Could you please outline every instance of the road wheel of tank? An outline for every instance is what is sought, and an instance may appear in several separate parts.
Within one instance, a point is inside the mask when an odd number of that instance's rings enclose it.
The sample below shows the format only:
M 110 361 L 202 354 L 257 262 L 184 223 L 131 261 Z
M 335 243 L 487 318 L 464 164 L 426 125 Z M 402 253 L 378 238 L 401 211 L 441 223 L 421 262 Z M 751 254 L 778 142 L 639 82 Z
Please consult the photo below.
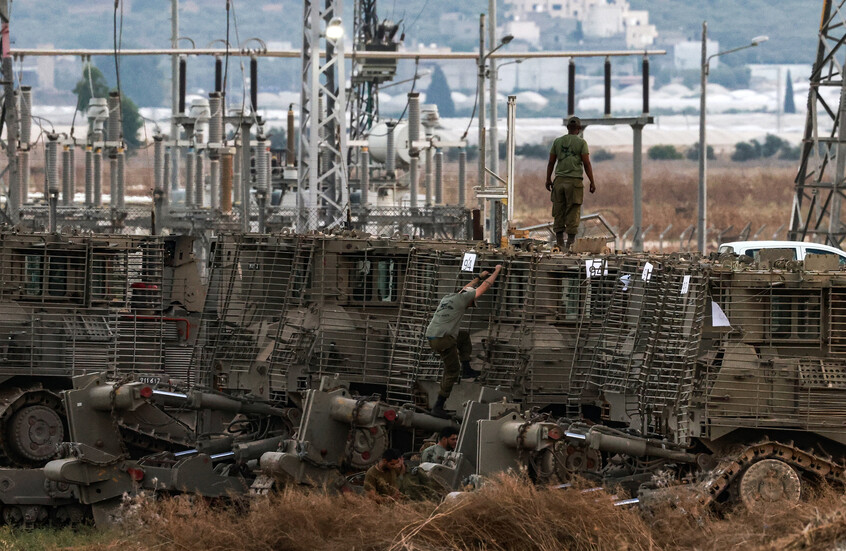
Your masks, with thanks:
M 750 465 L 742 475 L 739 486 L 740 499 L 748 510 L 755 512 L 761 512 L 799 503 L 802 487 L 800 476 L 791 466 L 784 462 L 776 459 L 765 459 Z
M 86 508 L 81 504 L 69 504 L 56 507 L 52 513 L 52 521 L 57 524 L 62 525 L 77 525 L 82 523 L 88 515 Z
M 4 506 L 2 510 L 2 516 L 4 523 L 9 525 L 16 526 L 23 524 L 23 513 L 19 507 L 15 506 Z
M 7 443 L 9 455 L 15 458 L 33 464 L 42 464 L 53 458 L 59 445 L 63 442 L 65 433 L 62 419 L 57 410 L 43 404 L 25 406 L 13 413 L 7 425 Z
M 566 450 L 566 456 L 565 463 L 567 470 L 573 473 L 578 473 L 584 471 L 596 471 L 601 467 L 602 459 L 600 452 L 591 448 L 585 447 L 578 447 L 567 445 Z

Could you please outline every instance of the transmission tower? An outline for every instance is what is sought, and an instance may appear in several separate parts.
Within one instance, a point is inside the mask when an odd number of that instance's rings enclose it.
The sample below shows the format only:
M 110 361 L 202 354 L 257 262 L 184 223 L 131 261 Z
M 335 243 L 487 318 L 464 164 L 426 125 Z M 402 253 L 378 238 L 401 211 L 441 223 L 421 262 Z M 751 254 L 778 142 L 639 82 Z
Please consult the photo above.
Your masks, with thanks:
M 846 15 L 845 0 L 824 0 L 816 59 L 811 75 L 806 122 L 802 146 L 800 166 L 795 181 L 795 193 L 791 215 L 789 239 L 823 241 L 834 246 L 840 246 L 846 234 L 840 217 L 846 184 L 843 179 L 846 172 L 846 80 L 844 76 L 844 65 L 846 29 L 843 25 L 843 19 Z M 820 95 L 820 91 L 832 87 L 840 88 L 839 105 L 831 105 Z
M 300 110 L 300 146 L 298 152 L 298 229 L 302 231 L 335 226 L 348 219 L 349 193 L 345 158 L 346 144 L 346 110 L 343 33 L 338 34 L 342 12 L 342 0 L 304 0 L 303 22 L 302 79 Z M 321 39 L 325 44 L 325 57 L 321 60 Z
M 350 138 L 356 139 L 365 135 L 379 117 L 378 91 L 379 85 L 394 78 L 397 67 L 397 59 L 377 59 L 357 57 L 356 53 L 364 51 L 379 51 L 394 52 L 398 50 L 399 42 L 396 38 L 400 25 L 387 20 L 379 22 L 376 10 L 376 0 L 356 0 L 354 11 L 354 50 L 351 81 L 352 87 L 350 122 Z

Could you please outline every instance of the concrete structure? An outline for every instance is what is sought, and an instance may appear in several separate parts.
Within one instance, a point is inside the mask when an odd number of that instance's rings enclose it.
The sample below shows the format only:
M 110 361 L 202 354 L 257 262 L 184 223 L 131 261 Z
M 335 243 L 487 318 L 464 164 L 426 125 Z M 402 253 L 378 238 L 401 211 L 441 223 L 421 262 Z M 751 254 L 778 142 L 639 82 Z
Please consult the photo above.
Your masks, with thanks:
M 653 44 L 658 34 L 655 26 L 649 24 L 649 13 L 644 10 L 631 10 L 627 0 L 504 0 L 515 23 L 524 23 L 528 19 L 536 19 L 540 17 L 575 20 L 581 23 L 584 38 L 607 38 L 624 35 L 627 48 L 642 48 Z M 532 43 L 532 36 L 527 27 L 507 30 L 517 38 Z M 528 39 L 522 35 L 524 29 L 528 34 Z
M 515 40 L 520 40 L 525 42 L 534 47 L 540 47 L 541 41 L 541 30 L 537 23 L 533 21 L 523 20 L 515 20 L 504 23 L 504 34 L 509 34 L 514 36 Z

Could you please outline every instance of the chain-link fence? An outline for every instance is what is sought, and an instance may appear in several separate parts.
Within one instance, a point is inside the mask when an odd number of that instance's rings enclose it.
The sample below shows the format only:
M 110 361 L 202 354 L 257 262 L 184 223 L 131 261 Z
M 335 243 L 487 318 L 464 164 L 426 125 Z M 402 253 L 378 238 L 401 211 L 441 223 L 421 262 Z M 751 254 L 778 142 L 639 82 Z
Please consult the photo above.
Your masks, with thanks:
M 352 205 L 349 210 L 341 213 L 335 208 L 323 207 L 304 208 L 271 206 L 261 209 L 253 202 L 246 223 L 243 210 L 236 204 L 230 212 L 207 208 L 188 208 L 177 205 L 157 211 L 152 204 L 130 205 L 124 208 L 69 206 L 59 206 L 56 210 L 56 230 L 63 233 L 78 231 L 101 233 L 150 234 L 155 218 L 156 230 L 196 235 L 205 231 L 225 232 L 264 233 L 284 230 L 300 232 L 353 229 L 381 236 L 401 234 L 418 237 L 464 240 L 471 236 L 470 211 L 462 207 L 448 206 L 421 207 L 417 208 Z M 25 205 L 18 213 L 21 228 L 36 232 L 50 231 L 50 209 L 45 205 Z

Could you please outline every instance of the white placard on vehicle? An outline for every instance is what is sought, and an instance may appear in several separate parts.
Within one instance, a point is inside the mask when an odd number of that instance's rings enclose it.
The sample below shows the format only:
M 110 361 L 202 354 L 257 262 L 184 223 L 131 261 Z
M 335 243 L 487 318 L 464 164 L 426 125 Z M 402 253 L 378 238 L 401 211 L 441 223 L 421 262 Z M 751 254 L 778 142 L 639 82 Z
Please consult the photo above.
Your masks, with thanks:
M 592 276 L 608 275 L 608 270 L 606 265 L 604 259 L 598 258 L 596 259 L 589 259 L 585 260 L 586 276 L 589 280 Z
M 471 272 L 474 270 L 477 254 L 472 252 L 468 252 L 464 254 L 461 266 L 461 271 Z
M 642 280 L 645 281 L 649 281 L 651 278 L 653 269 L 653 265 L 649 262 L 646 262 L 643 269 L 642 274 Z
M 688 293 L 689 289 L 690 279 L 691 275 L 685 275 L 683 279 L 683 281 L 680 294 L 683 295 Z

